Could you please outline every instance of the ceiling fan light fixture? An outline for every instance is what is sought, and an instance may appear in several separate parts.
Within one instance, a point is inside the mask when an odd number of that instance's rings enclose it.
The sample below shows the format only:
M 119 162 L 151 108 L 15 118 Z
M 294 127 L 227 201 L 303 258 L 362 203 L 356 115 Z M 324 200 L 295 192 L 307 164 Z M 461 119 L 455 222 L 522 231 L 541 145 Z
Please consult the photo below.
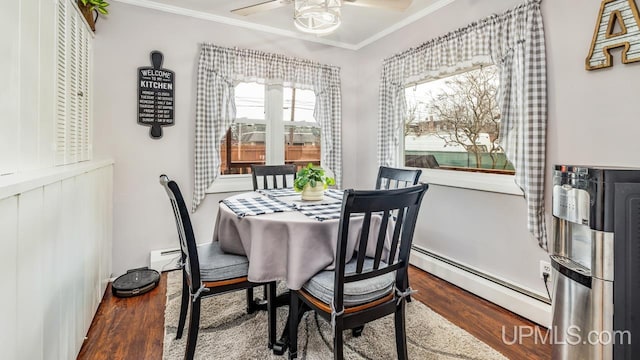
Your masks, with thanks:
M 294 24 L 296 28 L 303 32 L 319 35 L 325 35 L 330 33 L 337 29 L 341 23 L 341 14 L 340 9 L 342 4 L 342 0 L 294 0 Z

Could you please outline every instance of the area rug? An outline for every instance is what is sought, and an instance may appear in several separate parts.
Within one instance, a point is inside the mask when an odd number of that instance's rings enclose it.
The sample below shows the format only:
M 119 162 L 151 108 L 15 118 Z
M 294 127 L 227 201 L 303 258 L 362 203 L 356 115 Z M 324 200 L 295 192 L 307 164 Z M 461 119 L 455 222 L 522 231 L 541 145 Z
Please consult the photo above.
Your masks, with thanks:
M 244 291 L 237 291 L 229 294 L 205 298 L 202 302 L 201 319 L 195 358 L 200 359 L 265 359 L 282 360 L 287 356 L 274 356 L 267 346 L 267 314 L 263 310 L 250 315 L 246 313 L 246 296 Z M 418 360 L 440 360 L 459 359 L 472 360 L 507 359 L 487 345 L 434 312 L 422 303 L 414 300 L 407 305 L 406 327 L 409 358 Z M 345 359 L 361 360 L 368 359 L 397 359 L 395 343 L 393 315 L 366 324 L 362 337 L 353 338 L 350 331 L 344 331 L 345 349 Z M 298 360 L 333 360 L 331 330 L 330 324 L 308 311 L 301 322 L 299 330 Z M 180 271 L 174 271 L 168 274 L 167 297 L 165 312 L 165 330 L 163 360 L 183 359 L 186 343 L 187 323 L 183 337 L 179 340 L 175 339 L 179 314 L 181 285 Z M 287 315 L 287 307 L 278 308 L 278 337 L 282 331 Z

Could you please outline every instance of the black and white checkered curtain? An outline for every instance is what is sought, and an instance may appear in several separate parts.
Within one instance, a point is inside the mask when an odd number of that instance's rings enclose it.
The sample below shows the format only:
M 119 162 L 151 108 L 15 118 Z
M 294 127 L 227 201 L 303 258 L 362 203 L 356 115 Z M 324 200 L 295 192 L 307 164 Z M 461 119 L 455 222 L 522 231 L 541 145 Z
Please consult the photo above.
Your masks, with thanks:
M 263 83 L 276 83 L 301 89 L 313 90 L 316 96 L 315 117 L 321 128 L 322 134 L 322 166 L 332 172 L 339 188 L 341 181 L 341 96 L 340 68 L 300 59 L 248 49 L 226 48 L 210 44 L 202 44 L 198 68 L 196 104 L 195 153 L 195 181 L 192 211 L 196 209 L 205 196 L 205 191 L 220 174 L 220 145 L 228 129 L 236 119 L 234 86 L 237 81 L 253 81 Z
M 499 102 L 502 116 L 500 133 L 502 145 L 508 158 L 516 168 L 516 183 L 523 189 L 528 206 L 528 228 L 538 240 L 541 247 L 547 250 L 547 240 L 544 213 L 544 181 L 547 109 L 546 76 L 546 65 L 544 32 L 539 0 L 530 0 L 500 15 L 494 15 L 386 59 L 383 66 L 379 96 L 378 160 L 380 165 L 395 166 L 399 164 L 398 154 L 401 132 L 407 109 L 404 90 L 410 83 L 449 74 L 478 65 L 495 64 L 499 70 L 500 81 Z

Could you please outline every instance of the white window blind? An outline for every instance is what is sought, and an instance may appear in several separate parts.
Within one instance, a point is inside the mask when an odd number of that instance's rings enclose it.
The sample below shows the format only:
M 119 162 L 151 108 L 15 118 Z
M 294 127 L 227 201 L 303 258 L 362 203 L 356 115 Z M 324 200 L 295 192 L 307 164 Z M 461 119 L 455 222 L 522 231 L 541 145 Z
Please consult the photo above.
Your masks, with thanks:
M 56 116 L 55 145 L 56 149 L 55 160 L 55 165 L 63 165 L 91 159 L 91 143 L 90 90 L 91 36 L 90 31 L 85 25 L 81 16 L 69 0 L 58 0 L 57 6 L 56 47 Z

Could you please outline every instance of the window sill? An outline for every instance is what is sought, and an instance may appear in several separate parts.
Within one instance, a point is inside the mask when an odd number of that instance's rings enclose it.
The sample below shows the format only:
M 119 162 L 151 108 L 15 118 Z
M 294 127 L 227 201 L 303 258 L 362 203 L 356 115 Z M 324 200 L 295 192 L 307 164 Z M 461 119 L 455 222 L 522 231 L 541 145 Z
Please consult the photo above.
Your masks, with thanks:
M 240 192 L 253 191 L 253 186 L 252 177 L 249 173 L 244 175 L 226 175 L 218 177 L 207 189 L 204 193 L 210 194 L 217 193 Z
M 420 181 L 431 184 L 452 187 L 507 194 L 512 195 L 523 196 L 523 192 L 515 183 L 515 175 L 509 175 L 485 173 L 469 172 L 449 170 L 431 169 L 422 169 L 422 173 Z

